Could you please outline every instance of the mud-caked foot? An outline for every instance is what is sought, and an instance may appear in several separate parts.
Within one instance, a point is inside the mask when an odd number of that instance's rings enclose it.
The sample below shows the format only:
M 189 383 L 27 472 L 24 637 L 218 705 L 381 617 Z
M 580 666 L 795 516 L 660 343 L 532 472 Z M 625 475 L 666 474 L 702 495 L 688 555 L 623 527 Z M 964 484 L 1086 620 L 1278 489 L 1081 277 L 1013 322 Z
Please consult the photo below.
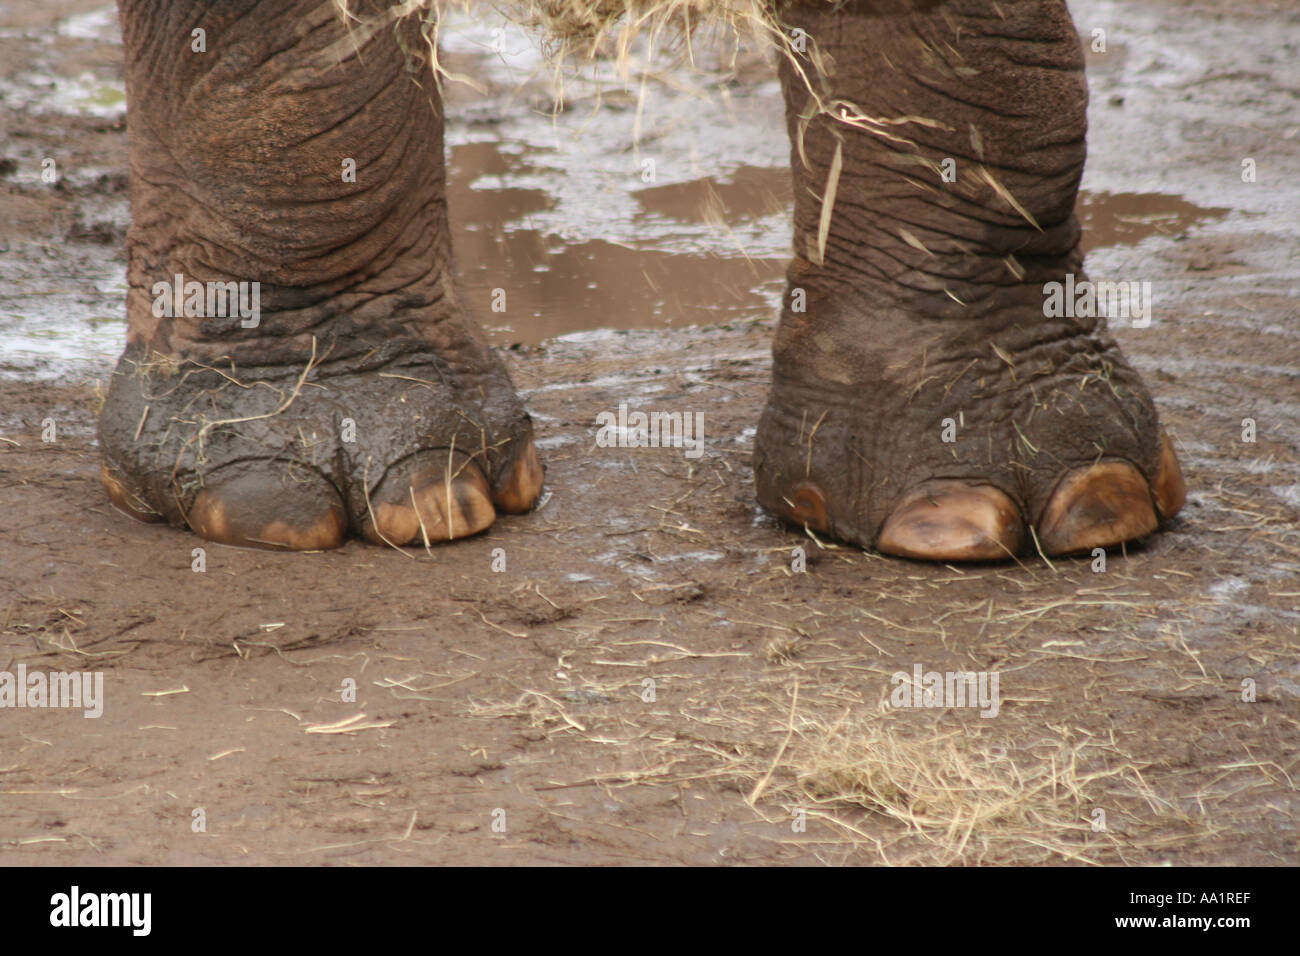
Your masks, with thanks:
M 776 378 L 755 439 L 755 483 L 760 504 L 793 525 L 903 558 L 950 562 L 1007 560 L 1039 551 L 1050 557 L 1114 548 L 1149 535 L 1181 508 L 1187 493 L 1174 449 L 1140 380 L 1107 338 L 1078 334 L 1037 348 L 1018 363 L 1011 342 L 984 344 L 994 361 L 983 360 L 979 344 L 938 340 L 929 355 L 910 364 L 882 347 L 875 357 L 869 351 L 855 364 L 879 372 L 859 385 L 816 381 L 815 351 L 778 348 Z M 965 361 L 945 359 L 943 348 L 971 354 Z M 957 374 L 937 379 L 929 371 L 957 367 Z
M 456 371 L 435 356 L 408 355 L 391 363 L 301 377 L 301 372 L 246 368 L 228 372 L 139 354 L 129 349 L 114 375 L 100 424 L 104 485 L 115 508 L 141 521 L 166 521 L 219 543 L 279 550 L 316 550 L 340 546 L 350 534 L 391 546 L 427 546 L 471 536 L 491 527 L 498 513 L 528 512 L 541 492 L 544 474 L 528 418 L 502 371 L 490 365 L 476 375 Z
M 105 487 L 115 507 L 131 517 L 185 527 L 214 542 L 273 549 L 311 550 L 339 545 L 351 535 L 400 548 L 442 544 L 487 530 L 499 513 L 523 513 L 535 505 L 544 479 L 528 414 L 455 279 L 447 199 L 443 113 L 432 34 L 434 11 L 382 3 L 307 5 L 294 23 L 244 16 L 238 5 L 176 0 L 165 6 L 175 20 L 220 36 L 224 57 L 169 59 L 162 52 L 173 25 L 156 4 L 126 0 L 120 4 L 129 120 L 132 223 L 127 238 L 126 343 L 98 421 Z

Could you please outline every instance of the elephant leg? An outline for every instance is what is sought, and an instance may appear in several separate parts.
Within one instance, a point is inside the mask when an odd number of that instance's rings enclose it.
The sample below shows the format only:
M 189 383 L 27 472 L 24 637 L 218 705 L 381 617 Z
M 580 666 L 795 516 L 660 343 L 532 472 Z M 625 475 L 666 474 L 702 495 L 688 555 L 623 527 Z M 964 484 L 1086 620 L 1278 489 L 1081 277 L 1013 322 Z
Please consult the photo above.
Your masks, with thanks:
M 1063 0 L 861 0 L 830 10 L 822 3 L 783 7 L 788 26 L 807 32 L 808 53 L 781 68 L 792 146 L 795 252 L 774 349 L 774 379 L 756 436 L 755 469 L 759 502 L 787 521 L 886 553 L 934 560 L 992 560 L 1040 548 L 1051 556 L 1108 547 L 1146 535 L 1181 506 L 1185 492 L 1177 463 L 1148 391 L 1097 317 L 1053 317 L 1044 286 L 1083 281 L 1075 200 L 1084 162 L 1087 94 L 1080 44 Z
M 498 511 L 527 511 L 539 493 L 543 476 L 529 420 L 504 367 L 462 305 L 453 286 L 446 206 L 441 103 L 417 16 L 395 21 L 383 2 L 350 4 L 358 19 L 344 24 L 331 0 L 208 3 L 191 0 L 122 0 L 133 222 L 128 235 L 128 345 L 115 370 L 99 423 L 104 483 L 115 506 L 134 517 L 186 526 L 212 541 L 271 548 L 312 549 L 339 545 L 350 532 L 393 545 L 425 544 L 469 535 L 490 526 Z

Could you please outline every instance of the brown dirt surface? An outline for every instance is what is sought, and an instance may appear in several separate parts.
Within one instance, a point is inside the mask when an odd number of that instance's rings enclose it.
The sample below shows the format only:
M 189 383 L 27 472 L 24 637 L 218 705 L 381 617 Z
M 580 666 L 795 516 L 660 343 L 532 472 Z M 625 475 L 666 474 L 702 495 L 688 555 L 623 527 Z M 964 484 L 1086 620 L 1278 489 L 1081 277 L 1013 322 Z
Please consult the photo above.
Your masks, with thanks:
M 685 329 L 651 313 L 710 309 L 724 294 L 698 252 L 640 273 L 612 235 L 603 260 L 584 237 L 556 275 L 580 316 L 567 329 L 630 326 L 534 341 L 523 331 L 504 354 L 532 412 L 548 472 L 542 507 L 453 546 L 400 552 L 353 542 L 331 553 L 283 554 L 225 548 L 114 513 L 100 488 L 94 422 L 106 367 L 45 366 L 0 352 L 0 670 L 102 672 L 103 716 L 58 709 L 0 709 L 0 864 L 590 864 L 827 863 L 1280 864 L 1296 862 L 1300 723 L 1300 317 L 1294 212 L 1300 208 L 1300 15 L 1285 2 L 1156 4 L 1099 1 L 1073 4 L 1081 35 L 1110 25 L 1111 53 L 1092 56 L 1092 157 L 1083 212 L 1093 228 L 1092 277 L 1151 280 L 1158 292 L 1152 327 L 1115 329 L 1126 352 L 1147 378 L 1182 460 L 1190 500 L 1170 529 L 1096 568 L 1089 558 L 963 567 L 915 564 L 818 541 L 775 523 L 754 505 L 749 455 L 770 369 L 771 311 L 760 294 L 742 287 L 710 325 Z M 104 4 L 0 4 L 0 323 L 82 303 L 81 321 L 118 295 L 102 270 L 121 270 L 126 134 L 119 117 L 45 110 L 20 95 L 33 71 L 121 80 L 112 42 L 57 31 Z M 1002 708 L 990 719 L 971 708 L 892 709 L 893 673 L 922 670 L 998 672 Z M 705 449 L 598 447 L 596 415 L 619 407 L 704 413 Z M 486 234 L 535 237 L 500 225 L 544 202 L 499 183 L 499 210 L 454 172 L 474 159 L 453 137 L 453 192 Z M 733 155 L 735 223 L 767 209 L 743 151 Z M 705 176 L 695 186 L 641 197 L 646 209 L 669 209 L 720 193 Z M 765 72 L 742 73 L 730 86 L 779 111 Z M 521 266 L 482 236 L 459 253 L 478 248 L 504 272 Z M 40 159 L 53 154 L 67 173 L 60 186 L 40 182 Z M 743 258 L 731 255 L 712 273 L 741 284 Z M 584 307 L 589 288 L 601 309 L 627 303 L 642 321 Z M 690 287 L 654 298 L 665 277 L 686 276 Z M 1259 181 L 1240 181 L 1245 157 L 1258 161 Z M 760 258 L 754 288 L 774 278 Z

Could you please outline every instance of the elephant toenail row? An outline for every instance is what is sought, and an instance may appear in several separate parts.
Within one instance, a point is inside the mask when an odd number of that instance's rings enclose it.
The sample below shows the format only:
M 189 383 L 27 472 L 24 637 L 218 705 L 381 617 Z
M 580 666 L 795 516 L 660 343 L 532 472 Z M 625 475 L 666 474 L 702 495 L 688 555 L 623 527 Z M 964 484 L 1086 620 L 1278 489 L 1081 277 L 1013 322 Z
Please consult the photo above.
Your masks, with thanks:
M 1120 460 L 1099 461 L 1070 470 L 1058 481 L 1037 524 L 1037 547 L 1050 557 L 1089 552 L 1096 548 L 1111 548 L 1153 533 L 1162 518 L 1172 517 L 1185 502 L 1185 487 L 1172 442 L 1162 430 L 1160 454 L 1154 478 L 1150 483 L 1133 463 Z M 920 560 L 959 561 L 996 561 L 1012 558 L 1031 548 L 1025 519 L 1020 508 L 1008 494 L 991 485 L 953 479 L 929 480 L 903 496 L 882 525 L 874 546 L 882 553 Z M 782 518 L 815 531 L 830 531 L 832 522 L 825 494 L 817 483 L 806 478 L 794 484 L 783 498 Z

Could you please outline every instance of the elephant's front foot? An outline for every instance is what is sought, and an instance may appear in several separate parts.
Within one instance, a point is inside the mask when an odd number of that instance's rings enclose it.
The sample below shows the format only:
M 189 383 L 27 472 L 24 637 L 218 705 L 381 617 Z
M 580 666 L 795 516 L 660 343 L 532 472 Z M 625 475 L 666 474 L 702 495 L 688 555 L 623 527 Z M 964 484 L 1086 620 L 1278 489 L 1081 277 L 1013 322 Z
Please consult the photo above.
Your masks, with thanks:
M 1069 554 L 1107 548 L 1147 535 L 1182 506 L 1184 490 L 1177 462 L 1146 389 L 1086 302 L 1048 303 L 1051 284 L 1081 280 L 1080 226 L 1074 211 L 1086 153 L 1087 87 L 1079 38 L 1063 0 L 1043 0 L 1004 9 L 980 0 L 947 0 L 943 3 L 789 5 L 788 24 L 817 39 L 821 57 L 781 61 L 794 175 L 794 265 L 774 352 L 774 384 L 756 436 L 755 471 L 759 501 L 796 525 L 898 556 L 947 561 L 1006 559 L 1023 553 Z
M 393 546 L 426 545 L 479 533 L 501 512 L 528 511 L 539 494 L 543 477 L 528 418 L 507 373 L 455 293 L 445 195 L 443 119 L 424 17 L 392 18 L 386 4 L 363 4 L 345 19 L 327 5 L 284 3 L 275 25 L 234 5 L 179 2 L 167 6 L 122 0 L 131 146 L 132 224 L 127 241 L 128 348 L 117 366 L 99 423 L 104 482 L 115 506 L 132 516 L 188 527 L 207 539 L 236 545 L 302 550 L 339 546 L 349 533 Z M 160 59 L 176 22 L 223 38 L 211 54 Z
M 128 348 L 114 375 L 100 424 L 104 484 L 115 507 L 139 520 L 165 520 L 219 543 L 275 549 L 310 550 L 339 546 L 351 532 L 377 544 L 425 546 L 478 533 L 492 524 L 498 512 L 517 513 L 531 509 L 542 486 L 542 467 L 532 440 L 531 424 L 502 370 L 489 362 L 475 372 L 455 367 L 427 347 L 391 343 L 365 357 L 332 361 L 318 345 L 299 367 L 260 367 L 170 359 L 137 347 Z
M 820 301 L 818 321 L 787 311 L 776 345 L 774 384 L 756 436 L 755 469 L 759 502 L 792 524 L 896 556 L 943 561 L 995 561 L 1037 551 L 1053 556 L 1110 548 L 1149 534 L 1183 505 L 1184 485 L 1171 442 L 1160 427 L 1150 395 L 1107 334 L 1091 322 L 1046 318 L 1030 304 L 977 319 L 920 319 L 883 307 L 875 316 L 852 315 L 853 301 Z M 865 298 L 856 304 L 865 312 L 879 301 Z

